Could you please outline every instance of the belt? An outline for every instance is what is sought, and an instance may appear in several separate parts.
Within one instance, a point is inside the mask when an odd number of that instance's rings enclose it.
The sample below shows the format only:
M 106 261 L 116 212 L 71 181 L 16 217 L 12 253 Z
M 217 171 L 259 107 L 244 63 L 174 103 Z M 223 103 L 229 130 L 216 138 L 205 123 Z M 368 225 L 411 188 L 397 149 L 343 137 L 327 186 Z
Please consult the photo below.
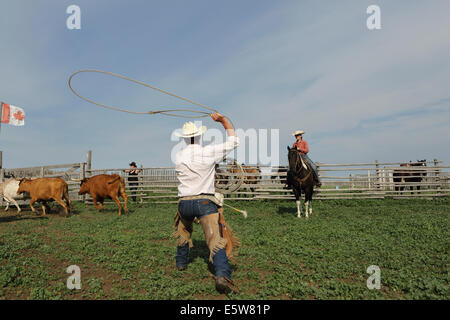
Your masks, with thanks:
M 183 200 L 189 200 L 206 199 L 210 200 L 213 202 L 217 205 L 219 206 L 223 206 L 222 205 L 219 200 L 219 199 L 216 198 L 214 194 L 199 194 L 201 195 L 187 196 L 183 197 L 179 197 L 178 202 L 178 203 Z

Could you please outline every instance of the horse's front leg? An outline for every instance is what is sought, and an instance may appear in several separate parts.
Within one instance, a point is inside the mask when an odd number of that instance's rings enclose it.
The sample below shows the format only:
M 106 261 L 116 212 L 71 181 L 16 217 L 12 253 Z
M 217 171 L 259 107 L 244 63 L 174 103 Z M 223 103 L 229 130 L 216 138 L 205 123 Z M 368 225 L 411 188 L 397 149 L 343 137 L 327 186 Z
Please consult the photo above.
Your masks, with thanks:
M 305 217 L 308 218 L 309 218 L 309 206 L 310 202 L 309 201 L 305 199 Z
M 312 213 L 312 190 L 308 190 L 305 194 L 305 206 L 306 218 L 308 218 L 310 213 L 311 215 Z
M 293 192 L 295 193 L 297 208 L 297 217 L 300 218 L 301 218 L 301 192 L 296 190 Z

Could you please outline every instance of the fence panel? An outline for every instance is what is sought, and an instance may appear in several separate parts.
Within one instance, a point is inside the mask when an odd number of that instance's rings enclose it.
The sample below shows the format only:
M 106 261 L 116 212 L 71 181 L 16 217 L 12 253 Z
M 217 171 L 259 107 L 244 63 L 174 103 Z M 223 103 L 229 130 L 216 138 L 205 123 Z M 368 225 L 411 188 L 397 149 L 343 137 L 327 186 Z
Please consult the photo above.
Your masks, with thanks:
M 385 163 L 376 162 L 372 163 L 350 164 L 332 164 L 318 163 L 319 171 L 323 186 L 315 191 L 314 199 L 344 199 L 389 198 L 430 198 L 446 196 L 450 196 L 449 178 L 448 180 L 450 166 L 442 166 L 435 162 L 429 162 L 423 167 L 405 167 L 400 163 Z M 294 199 L 292 191 L 285 189 L 287 167 L 283 166 L 276 167 L 264 166 L 256 166 L 260 169 L 260 173 L 246 173 L 244 181 L 239 189 L 231 194 L 226 194 L 225 197 L 236 200 L 281 199 Z M 177 182 L 174 168 L 146 168 L 143 173 L 143 181 L 140 189 L 141 193 L 141 202 L 146 203 L 150 202 L 159 203 L 177 201 Z
M 373 163 L 333 164 L 317 163 L 322 183 L 322 187 L 315 190 L 314 199 L 356 199 L 385 198 L 430 198 L 450 196 L 449 166 L 442 165 L 438 160 L 431 162 L 426 162 L 424 167 L 406 166 L 402 163 L 381 163 L 377 161 Z M 138 181 L 128 181 L 129 176 L 125 168 L 99 169 L 89 169 L 86 162 L 69 164 L 26 168 L 2 169 L 0 175 L 2 180 L 13 176 L 17 178 L 60 177 L 67 181 L 69 188 L 69 193 L 72 200 L 81 200 L 89 204 L 93 202 L 89 195 L 79 197 L 78 192 L 80 183 L 71 180 L 89 177 L 99 174 L 118 174 L 125 179 L 125 189 L 131 201 L 135 195 L 137 203 L 174 203 L 177 199 L 177 187 L 178 183 L 174 167 L 161 167 L 139 168 Z M 255 173 L 246 173 L 242 184 L 239 189 L 231 194 L 226 194 L 224 197 L 235 200 L 294 199 L 292 191 L 285 188 L 287 166 L 253 166 L 260 170 Z

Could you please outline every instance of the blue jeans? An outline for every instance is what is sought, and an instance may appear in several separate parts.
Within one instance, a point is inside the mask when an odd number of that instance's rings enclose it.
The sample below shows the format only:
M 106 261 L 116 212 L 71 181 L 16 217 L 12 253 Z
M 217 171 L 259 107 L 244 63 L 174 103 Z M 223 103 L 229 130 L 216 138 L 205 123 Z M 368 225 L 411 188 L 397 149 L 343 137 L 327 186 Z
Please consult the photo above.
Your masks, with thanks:
M 217 205 L 209 199 L 196 199 L 194 200 L 181 200 L 178 205 L 178 210 L 183 220 L 193 223 L 194 218 L 200 219 L 210 214 L 217 213 L 218 211 Z M 221 249 L 213 255 L 213 262 L 216 276 L 224 276 L 231 279 L 231 271 L 225 249 Z M 177 246 L 177 253 L 175 258 L 177 267 L 186 267 L 188 263 L 189 248 L 189 244 L 185 244 L 184 246 Z
M 187 221 L 192 221 L 195 217 L 200 220 L 204 216 L 218 212 L 217 204 L 208 199 L 196 199 L 194 200 L 181 200 L 178 205 L 178 210 L 182 218 Z

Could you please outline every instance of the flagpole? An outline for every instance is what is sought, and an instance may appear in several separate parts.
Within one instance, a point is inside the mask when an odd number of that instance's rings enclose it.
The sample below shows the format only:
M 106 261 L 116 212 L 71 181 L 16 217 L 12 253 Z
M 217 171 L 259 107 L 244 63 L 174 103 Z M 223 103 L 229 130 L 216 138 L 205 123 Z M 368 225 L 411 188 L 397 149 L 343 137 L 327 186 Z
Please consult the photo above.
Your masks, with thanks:
M 0 102 L 0 134 L 1 132 L 1 127 L 3 112 L 3 102 Z

